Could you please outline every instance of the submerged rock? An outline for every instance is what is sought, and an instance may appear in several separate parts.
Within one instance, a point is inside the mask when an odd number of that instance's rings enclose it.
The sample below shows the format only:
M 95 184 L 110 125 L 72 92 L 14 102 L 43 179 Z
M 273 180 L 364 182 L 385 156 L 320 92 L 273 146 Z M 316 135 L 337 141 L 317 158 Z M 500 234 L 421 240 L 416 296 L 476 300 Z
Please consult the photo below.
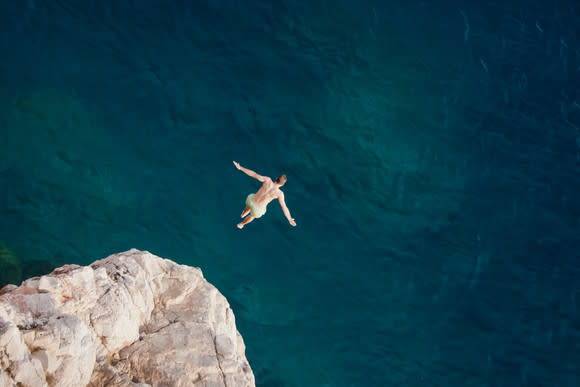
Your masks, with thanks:
M 45 276 L 28 279 L 19 286 L 9 285 L 0 290 L 0 385 L 45 386 L 192 386 L 255 386 L 254 375 L 245 356 L 245 344 L 235 325 L 235 317 L 225 297 L 203 278 L 201 270 L 160 258 L 149 253 L 133 249 L 95 262 L 91 266 L 66 265 Z
M 15 281 L 21 281 L 22 268 L 21 263 L 15 253 L 0 241 L 0 286 Z

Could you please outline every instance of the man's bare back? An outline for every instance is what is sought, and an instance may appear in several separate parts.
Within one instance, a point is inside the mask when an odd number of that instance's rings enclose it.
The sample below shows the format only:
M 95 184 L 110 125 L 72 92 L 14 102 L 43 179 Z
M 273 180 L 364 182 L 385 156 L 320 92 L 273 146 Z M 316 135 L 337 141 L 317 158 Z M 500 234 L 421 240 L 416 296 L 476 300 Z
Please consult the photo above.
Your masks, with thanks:
M 258 191 L 255 193 L 254 200 L 257 204 L 265 205 L 266 207 L 273 199 L 278 199 L 282 192 L 278 187 L 272 180 L 269 176 L 262 184 Z
M 236 226 L 241 229 L 246 225 L 253 220 L 262 216 L 266 213 L 267 206 L 273 199 L 278 199 L 283 212 L 291 225 L 296 226 L 295 220 L 291 217 L 290 212 L 285 204 L 284 193 L 280 188 L 287 182 L 287 177 L 283 174 L 274 181 L 269 177 L 260 175 L 253 171 L 243 167 L 234 160 L 235 167 L 239 170 L 263 183 L 255 194 L 248 195 L 246 201 L 246 205 L 240 217 L 245 218 Z

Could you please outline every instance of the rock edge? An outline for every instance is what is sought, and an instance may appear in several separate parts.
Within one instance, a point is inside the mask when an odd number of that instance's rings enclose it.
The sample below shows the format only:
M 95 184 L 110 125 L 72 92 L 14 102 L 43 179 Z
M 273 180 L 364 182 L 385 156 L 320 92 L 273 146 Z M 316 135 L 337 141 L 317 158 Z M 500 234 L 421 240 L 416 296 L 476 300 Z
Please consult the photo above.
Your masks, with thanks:
M 145 251 L 132 249 L 95 262 L 89 266 L 66 265 L 47 275 L 26 280 L 18 287 L 9 284 L 0 290 L 0 385 L 43 386 L 154 386 L 160 385 L 183 386 L 255 386 L 255 379 L 245 354 L 244 342 L 235 325 L 235 317 L 225 297 L 213 286 L 205 280 L 200 269 L 178 264 Z

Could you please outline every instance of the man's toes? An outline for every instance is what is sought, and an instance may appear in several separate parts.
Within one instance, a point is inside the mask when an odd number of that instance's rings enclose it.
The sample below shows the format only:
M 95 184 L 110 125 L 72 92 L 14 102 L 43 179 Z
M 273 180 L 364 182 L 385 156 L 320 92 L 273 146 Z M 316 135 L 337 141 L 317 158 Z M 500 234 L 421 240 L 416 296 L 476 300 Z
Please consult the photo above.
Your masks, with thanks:
M 243 224 L 239 223 L 238 225 L 237 223 L 237 228 L 242 229 L 243 228 Z

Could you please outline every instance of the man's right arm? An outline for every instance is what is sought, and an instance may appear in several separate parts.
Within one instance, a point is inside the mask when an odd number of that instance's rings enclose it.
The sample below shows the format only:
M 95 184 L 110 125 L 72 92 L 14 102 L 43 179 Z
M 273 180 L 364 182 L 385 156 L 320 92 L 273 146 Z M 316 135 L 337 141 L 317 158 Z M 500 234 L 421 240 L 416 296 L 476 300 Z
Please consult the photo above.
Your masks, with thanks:
M 281 192 L 278 197 L 279 203 L 285 216 L 289 222 L 292 226 L 296 226 L 296 224 L 295 220 L 291 215 L 289 210 L 285 202 L 284 196 L 283 192 Z
M 238 162 L 234 161 L 233 163 L 237 169 L 243 172 L 247 175 L 261 182 L 263 182 L 267 179 L 266 178 L 265 176 L 262 176 L 251 170 L 241 166 Z

